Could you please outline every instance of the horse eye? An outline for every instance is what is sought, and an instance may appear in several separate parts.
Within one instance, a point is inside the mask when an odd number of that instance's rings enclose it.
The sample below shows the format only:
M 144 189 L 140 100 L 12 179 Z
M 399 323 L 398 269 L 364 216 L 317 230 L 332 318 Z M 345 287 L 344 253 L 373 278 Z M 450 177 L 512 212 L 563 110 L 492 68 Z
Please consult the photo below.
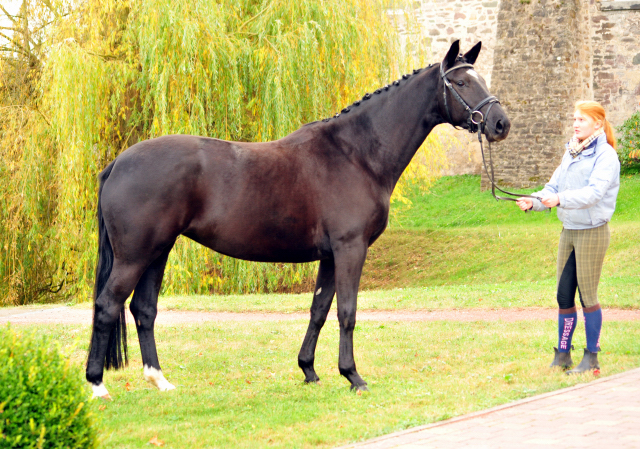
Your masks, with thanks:
M 458 82 L 457 80 L 457 85 L 462 87 L 463 85 L 464 87 L 464 82 L 460 80 Z

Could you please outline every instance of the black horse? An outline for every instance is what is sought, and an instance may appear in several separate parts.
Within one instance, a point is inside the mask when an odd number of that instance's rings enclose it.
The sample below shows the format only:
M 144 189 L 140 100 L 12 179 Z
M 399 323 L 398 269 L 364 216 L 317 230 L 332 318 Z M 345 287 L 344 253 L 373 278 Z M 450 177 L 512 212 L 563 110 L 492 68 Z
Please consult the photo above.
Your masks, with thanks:
M 352 389 L 366 390 L 366 383 L 356 370 L 353 354 L 353 337 L 359 281 L 369 246 L 380 236 L 387 226 L 391 194 L 398 179 L 433 127 L 444 122 L 483 133 L 490 142 L 505 139 L 511 124 L 495 97 L 490 97 L 485 82 L 471 67 L 480 52 L 481 42 L 461 56 L 457 40 L 450 48 L 442 63 L 417 70 L 357 101 L 330 119 L 310 123 L 280 140 L 264 143 L 231 142 L 197 136 L 175 135 L 139 142 L 122 153 L 101 173 L 98 205 L 99 237 L 99 258 L 96 276 L 93 327 L 86 374 L 96 396 L 109 397 L 103 382 L 103 368 L 119 368 L 127 361 L 124 302 L 134 291 L 130 306 L 139 336 L 145 378 L 162 390 L 174 389 L 162 374 L 153 337 L 158 297 L 168 256 L 178 236 L 183 235 L 222 254 L 251 261 L 274 262 L 320 262 L 308 329 L 297 360 L 307 383 L 319 380 L 314 368 L 314 354 L 319 333 L 324 323 L 336 291 L 340 334 L 338 371 L 349 380 Z

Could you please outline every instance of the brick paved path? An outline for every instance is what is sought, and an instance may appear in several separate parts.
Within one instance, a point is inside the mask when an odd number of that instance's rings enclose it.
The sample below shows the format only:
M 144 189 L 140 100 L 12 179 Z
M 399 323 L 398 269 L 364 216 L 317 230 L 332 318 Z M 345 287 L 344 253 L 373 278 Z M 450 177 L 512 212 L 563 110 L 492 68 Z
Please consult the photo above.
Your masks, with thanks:
M 497 448 L 580 448 L 617 449 L 640 448 L 640 368 L 616 375 L 545 394 L 517 401 L 490 409 L 388 435 L 364 442 L 344 447 L 343 449 L 379 449 L 400 448 L 404 449 Z

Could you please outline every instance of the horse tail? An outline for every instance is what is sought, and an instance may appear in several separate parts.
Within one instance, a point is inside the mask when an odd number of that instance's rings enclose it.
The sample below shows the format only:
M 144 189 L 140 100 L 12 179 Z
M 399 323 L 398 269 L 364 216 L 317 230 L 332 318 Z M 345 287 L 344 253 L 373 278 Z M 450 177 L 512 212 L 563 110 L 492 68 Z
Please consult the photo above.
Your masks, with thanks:
M 97 211 L 99 244 L 98 253 L 98 261 L 96 271 L 94 290 L 94 315 L 93 320 L 95 333 L 96 305 L 96 301 L 104 289 L 112 271 L 114 258 L 113 251 L 109 236 L 107 231 L 101 206 L 102 199 L 101 198 L 104 184 L 109 177 L 116 161 L 114 160 L 99 174 L 99 187 Z M 111 331 L 109 336 L 105 361 L 105 369 L 118 369 L 123 367 L 128 364 L 126 317 L 126 311 L 123 305 L 119 317 Z M 91 354 L 91 346 L 88 353 Z M 124 361 L 123 358 L 123 349 L 124 351 Z M 90 342 L 93 343 L 93 337 Z

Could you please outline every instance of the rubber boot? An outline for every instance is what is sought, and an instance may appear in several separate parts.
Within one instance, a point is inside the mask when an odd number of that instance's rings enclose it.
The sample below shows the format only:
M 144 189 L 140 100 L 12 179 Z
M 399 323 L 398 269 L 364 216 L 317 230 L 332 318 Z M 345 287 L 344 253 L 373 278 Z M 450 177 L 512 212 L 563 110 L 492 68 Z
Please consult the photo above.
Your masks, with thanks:
M 550 367 L 554 367 L 558 366 L 565 370 L 569 368 L 574 364 L 571 358 L 571 351 L 573 348 L 573 344 L 568 352 L 560 352 L 557 348 L 553 347 L 555 354 L 554 359 Z
M 583 358 L 579 365 L 575 368 L 565 373 L 569 375 L 572 374 L 578 374 L 583 373 L 589 371 L 599 370 L 600 368 L 598 360 L 598 352 L 591 352 L 585 347 Z

